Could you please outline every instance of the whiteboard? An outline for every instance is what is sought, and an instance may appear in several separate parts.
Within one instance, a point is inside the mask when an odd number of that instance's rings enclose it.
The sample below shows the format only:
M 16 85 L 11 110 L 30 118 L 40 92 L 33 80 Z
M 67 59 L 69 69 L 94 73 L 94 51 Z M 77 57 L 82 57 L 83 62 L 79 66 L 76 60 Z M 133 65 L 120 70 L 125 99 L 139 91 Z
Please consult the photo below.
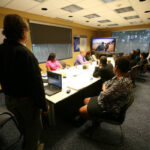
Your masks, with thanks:
M 0 44 L 2 44 L 5 37 L 2 33 L 3 29 L 0 29 Z

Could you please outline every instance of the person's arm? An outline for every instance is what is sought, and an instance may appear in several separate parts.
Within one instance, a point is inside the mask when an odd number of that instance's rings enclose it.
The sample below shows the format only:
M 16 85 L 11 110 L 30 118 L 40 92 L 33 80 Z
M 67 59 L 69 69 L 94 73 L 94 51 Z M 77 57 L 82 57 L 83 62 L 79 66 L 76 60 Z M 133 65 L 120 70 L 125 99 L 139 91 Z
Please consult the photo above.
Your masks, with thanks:
M 93 77 L 98 78 L 96 77 L 100 77 L 100 68 L 99 67 L 95 67 L 95 69 L 93 73 Z
M 58 62 L 59 64 L 60 69 L 63 69 L 62 65 Z
M 51 73 L 52 69 L 51 71 L 50 67 L 46 66 L 48 72 L 49 70 Z
M 32 54 L 30 54 L 27 59 L 27 69 L 29 77 L 28 76 L 29 80 L 30 86 L 31 91 L 30 92 L 31 98 L 33 98 L 35 103 L 39 108 L 43 110 L 43 112 L 47 112 L 48 110 L 47 103 L 46 105 L 45 95 L 43 83 L 39 67 L 38 62 L 34 55 Z
M 120 86 L 122 85 L 118 82 L 114 83 L 107 89 L 105 85 L 105 90 L 102 91 L 98 97 L 98 104 L 100 104 L 102 106 L 106 105 L 105 106 L 108 104 L 109 105 L 113 101 L 121 96 L 125 95 L 127 94 L 123 87 Z
M 88 64 L 88 61 L 84 61 L 83 62 L 83 57 L 82 56 L 78 56 L 78 58 L 77 58 L 79 63 L 82 64 Z M 86 60 L 86 58 L 84 59 Z

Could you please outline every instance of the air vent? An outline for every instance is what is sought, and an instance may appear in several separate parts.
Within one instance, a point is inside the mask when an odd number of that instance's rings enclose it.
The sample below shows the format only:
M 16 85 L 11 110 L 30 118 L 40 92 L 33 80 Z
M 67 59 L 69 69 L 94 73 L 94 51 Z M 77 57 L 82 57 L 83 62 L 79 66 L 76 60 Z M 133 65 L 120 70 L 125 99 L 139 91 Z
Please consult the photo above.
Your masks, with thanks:
M 133 21 L 135 22 L 130 22 L 130 24 L 140 24 L 144 22 L 142 21 Z
M 115 1 L 116 0 L 101 0 L 105 3 L 107 3 Z
M 89 19 L 100 17 L 99 15 L 95 14 L 91 14 L 89 15 L 83 16 Z
M 127 12 L 134 11 L 133 7 L 126 7 L 122 8 L 116 9 L 114 10 L 118 13 L 123 13 Z
M 107 26 L 118 26 L 120 24 L 110 24 Z
M 71 20 L 64 19 L 62 18 L 56 17 L 56 19 L 58 19 L 63 21 L 74 22 Z
M 128 20 L 133 19 L 139 18 L 139 16 L 137 15 L 133 16 L 124 17 L 124 19 Z
M 108 20 L 103 20 L 97 21 L 101 23 L 106 23 L 111 22 L 111 21 L 107 19 Z
M 48 0 L 33 0 L 40 3 L 42 3 L 46 1 Z
M 83 8 L 80 7 L 76 5 L 71 5 L 67 6 L 62 8 L 60 8 L 64 10 L 72 13 L 75 12 L 82 10 Z

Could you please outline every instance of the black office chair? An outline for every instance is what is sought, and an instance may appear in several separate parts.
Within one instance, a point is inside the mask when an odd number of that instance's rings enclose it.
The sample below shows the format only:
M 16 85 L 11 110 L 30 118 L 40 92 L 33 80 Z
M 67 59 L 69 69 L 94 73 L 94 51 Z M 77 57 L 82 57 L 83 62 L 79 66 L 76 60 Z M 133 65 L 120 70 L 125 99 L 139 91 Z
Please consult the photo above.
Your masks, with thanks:
M 125 105 L 121 110 L 121 111 L 117 117 L 116 116 L 106 112 L 103 113 L 101 117 L 98 117 L 94 118 L 94 120 L 93 125 L 96 119 L 96 123 L 99 123 L 100 124 L 104 122 L 114 125 L 118 125 L 120 128 L 121 134 L 121 138 L 120 143 L 123 143 L 124 139 L 124 136 L 125 134 L 123 130 L 122 125 L 125 119 L 127 109 L 130 107 L 134 100 L 135 99 L 130 99 L 132 100 L 129 100 L 128 104 Z M 91 131 L 90 136 L 92 136 L 95 130 L 98 126 L 96 124 L 95 129 L 92 129 L 92 133 Z
M 5 108 L 4 107 L 0 107 L 0 129 L 2 129 L 4 125 L 5 126 L 7 123 L 8 122 L 11 120 L 12 120 L 19 131 L 20 131 L 19 128 L 19 127 L 14 115 Z M 21 131 L 20 134 L 17 140 L 12 144 L 5 149 L 5 150 L 9 150 L 10 149 L 14 147 L 12 146 L 14 146 L 21 140 L 22 136 Z

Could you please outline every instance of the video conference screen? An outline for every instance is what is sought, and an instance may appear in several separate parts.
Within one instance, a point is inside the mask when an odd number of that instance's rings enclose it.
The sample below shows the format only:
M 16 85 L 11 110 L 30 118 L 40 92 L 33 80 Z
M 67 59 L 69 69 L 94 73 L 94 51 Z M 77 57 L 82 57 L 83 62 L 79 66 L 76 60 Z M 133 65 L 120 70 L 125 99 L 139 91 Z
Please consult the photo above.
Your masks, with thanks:
M 103 52 L 114 52 L 115 50 L 116 39 L 114 38 L 93 38 L 92 41 L 92 50 Z

